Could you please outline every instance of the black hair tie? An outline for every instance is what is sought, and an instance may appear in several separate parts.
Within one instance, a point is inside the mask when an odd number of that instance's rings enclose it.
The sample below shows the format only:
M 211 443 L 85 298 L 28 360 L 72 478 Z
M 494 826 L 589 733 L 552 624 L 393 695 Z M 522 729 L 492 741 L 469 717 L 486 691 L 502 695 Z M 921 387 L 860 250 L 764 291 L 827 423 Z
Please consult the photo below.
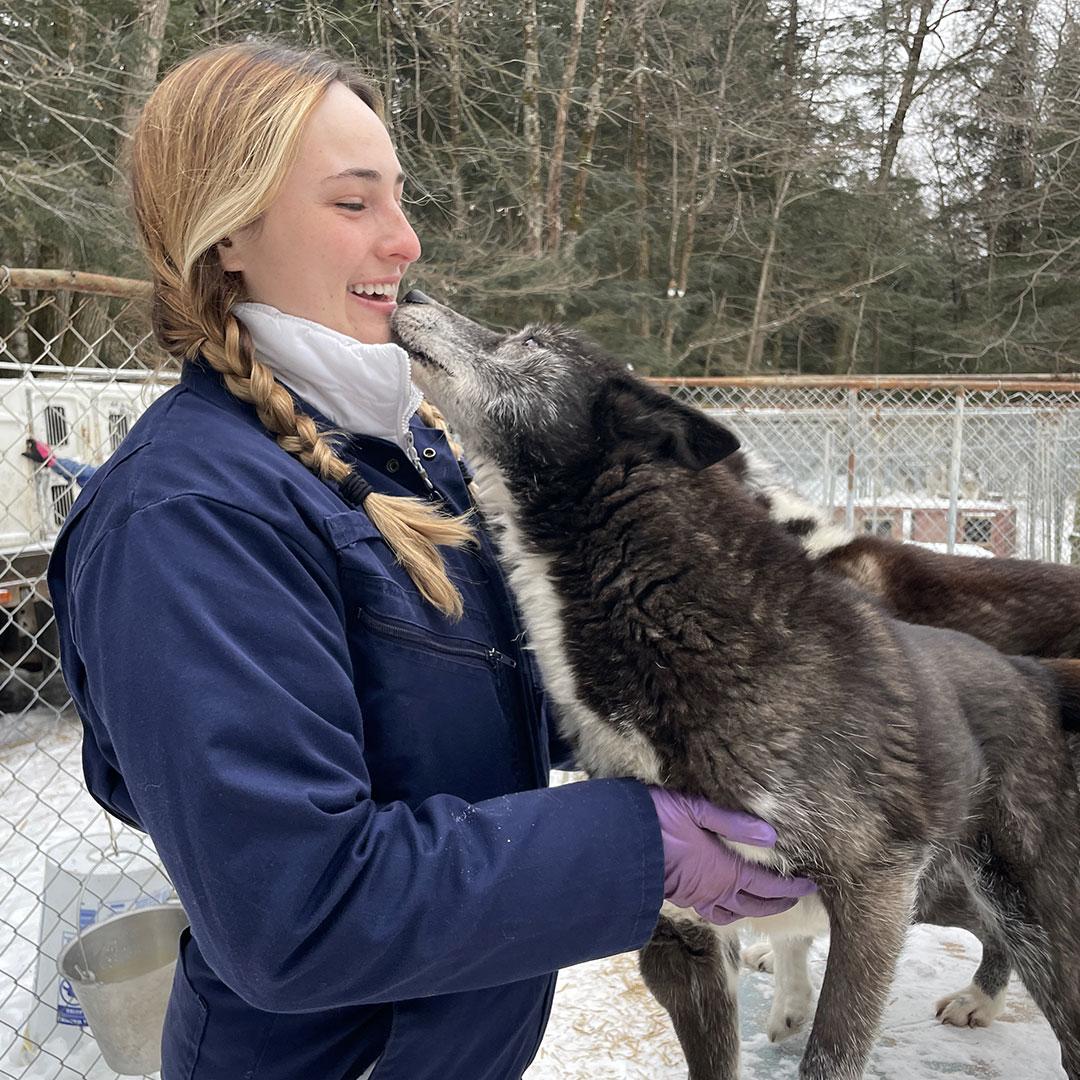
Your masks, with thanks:
M 367 496 L 373 492 L 373 488 L 357 471 L 352 471 L 339 486 L 342 497 L 355 508 L 360 509 Z

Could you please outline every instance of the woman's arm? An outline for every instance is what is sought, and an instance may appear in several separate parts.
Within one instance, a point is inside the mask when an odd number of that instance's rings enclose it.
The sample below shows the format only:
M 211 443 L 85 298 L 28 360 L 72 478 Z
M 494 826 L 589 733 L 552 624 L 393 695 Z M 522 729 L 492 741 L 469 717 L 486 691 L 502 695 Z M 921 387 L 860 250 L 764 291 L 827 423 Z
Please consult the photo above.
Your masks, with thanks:
M 643 944 L 653 929 L 662 899 L 664 863 L 658 822 L 645 786 L 629 780 L 596 781 L 510 795 L 473 805 L 451 796 L 433 796 L 417 808 L 373 803 L 333 554 L 308 549 L 251 514 L 200 496 L 184 495 L 139 510 L 98 544 L 71 590 L 70 627 L 84 671 L 71 672 L 76 701 L 98 743 L 115 762 L 138 817 L 153 838 L 191 919 L 200 948 L 222 980 L 252 1005 L 269 1011 L 304 1011 L 446 993 L 509 982 Z

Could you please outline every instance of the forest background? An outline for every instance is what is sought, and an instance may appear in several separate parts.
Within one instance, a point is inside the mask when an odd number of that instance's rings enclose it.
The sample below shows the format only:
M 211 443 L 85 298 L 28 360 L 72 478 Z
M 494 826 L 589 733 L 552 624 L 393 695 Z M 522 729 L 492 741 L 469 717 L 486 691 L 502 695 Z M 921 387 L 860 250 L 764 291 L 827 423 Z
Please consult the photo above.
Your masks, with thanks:
M 1075 372 L 1080 366 L 1080 18 L 1069 0 L 296 0 L 23 0 L 0 8 L 0 263 L 146 277 L 132 234 L 119 162 L 137 109 L 161 74 L 202 46 L 258 35 L 326 47 L 360 65 L 379 86 L 409 182 L 408 209 L 426 250 L 413 278 L 427 291 L 493 326 L 551 319 L 575 325 L 644 372 L 674 374 Z

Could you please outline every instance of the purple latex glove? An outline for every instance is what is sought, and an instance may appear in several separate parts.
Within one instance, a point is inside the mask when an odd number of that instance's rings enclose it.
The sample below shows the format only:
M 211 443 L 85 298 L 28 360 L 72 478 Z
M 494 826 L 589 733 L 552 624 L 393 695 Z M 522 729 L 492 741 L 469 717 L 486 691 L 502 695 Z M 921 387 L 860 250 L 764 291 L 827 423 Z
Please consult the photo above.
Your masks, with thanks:
M 770 824 L 743 812 L 721 809 L 705 799 L 651 786 L 647 788 L 654 804 L 661 828 L 665 868 L 665 898 L 677 906 L 695 910 L 702 918 L 721 926 L 741 918 L 774 915 L 793 907 L 798 899 L 817 890 L 809 879 L 783 877 L 766 868 L 741 858 L 717 837 L 758 847 L 773 847 L 778 837 Z

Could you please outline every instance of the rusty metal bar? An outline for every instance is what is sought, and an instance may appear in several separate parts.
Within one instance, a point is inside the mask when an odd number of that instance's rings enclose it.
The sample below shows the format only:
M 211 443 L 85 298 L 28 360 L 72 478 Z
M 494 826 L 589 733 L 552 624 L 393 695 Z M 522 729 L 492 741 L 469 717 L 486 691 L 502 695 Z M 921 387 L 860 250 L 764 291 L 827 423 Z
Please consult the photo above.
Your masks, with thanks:
M 91 273 L 58 269 L 14 268 L 0 266 L 0 292 L 12 287 L 16 288 L 49 291 L 67 291 L 133 299 L 149 299 L 152 295 L 152 287 L 150 282 Z
M 985 393 L 997 390 L 1012 392 L 1080 392 L 1080 376 L 1067 376 L 1033 373 L 1016 375 L 926 376 L 903 376 L 846 377 L 781 375 L 775 376 L 686 377 L 653 377 L 648 380 L 654 384 L 674 388 L 756 388 L 846 390 L 977 390 Z
M 761 388 L 863 390 L 965 390 L 1023 392 L 1080 392 L 1080 376 L 1028 373 L 1013 375 L 922 376 L 888 375 L 853 377 L 792 375 L 752 376 L 686 377 L 658 376 L 647 380 L 657 385 L 673 388 Z M 86 293 L 133 299 L 149 299 L 152 295 L 152 284 L 146 281 L 62 269 L 10 268 L 0 265 L 0 293 L 9 288 Z

